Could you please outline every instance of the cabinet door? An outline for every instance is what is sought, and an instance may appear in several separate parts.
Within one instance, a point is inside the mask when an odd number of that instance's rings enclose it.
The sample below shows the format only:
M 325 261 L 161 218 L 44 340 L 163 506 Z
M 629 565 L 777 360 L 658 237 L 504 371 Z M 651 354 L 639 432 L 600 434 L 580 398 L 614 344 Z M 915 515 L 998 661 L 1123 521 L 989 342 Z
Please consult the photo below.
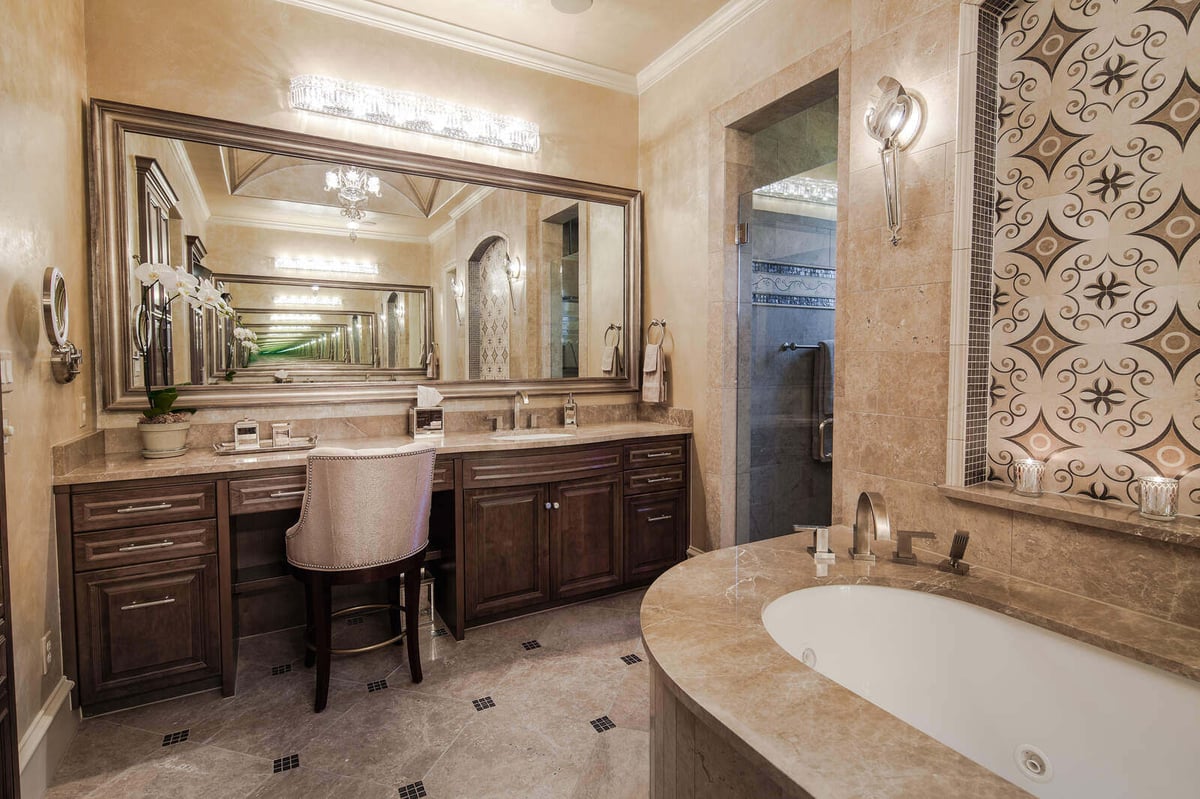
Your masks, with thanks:
M 555 577 L 555 598 L 564 598 L 618 586 L 622 579 L 621 524 L 621 478 L 619 474 L 556 484 L 551 491 L 551 539 L 553 572 Z
M 628 498 L 625 503 L 626 546 L 625 551 L 626 562 L 625 581 L 631 584 L 647 583 L 683 558 L 685 548 L 687 491 L 673 491 Z
M 508 488 L 475 489 L 464 492 L 465 586 L 466 618 L 470 619 L 539 604 L 550 599 L 548 512 L 548 489 L 543 484 Z
M 76 576 L 76 594 L 82 703 L 87 704 L 181 684 L 220 673 L 218 571 L 215 555 L 85 573 Z

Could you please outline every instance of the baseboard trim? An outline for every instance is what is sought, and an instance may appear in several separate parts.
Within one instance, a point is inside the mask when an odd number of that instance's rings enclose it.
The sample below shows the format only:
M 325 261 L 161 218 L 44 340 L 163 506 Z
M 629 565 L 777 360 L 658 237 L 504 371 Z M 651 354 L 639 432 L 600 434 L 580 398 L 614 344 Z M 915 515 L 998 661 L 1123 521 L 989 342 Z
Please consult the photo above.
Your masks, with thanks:
M 70 696 L 75 683 L 63 676 L 37 714 L 19 742 L 19 752 L 21 787 L 23 799 L 37 799 L 45 794 L 51 779 L 76 732 L 79 722 L 79 713 L 71 707 Z
M 705 550 L 702 550 L 694 546 L 689 546 L 686 551 L 686 558 L 693 558 L 703 554 L 705 554 Z

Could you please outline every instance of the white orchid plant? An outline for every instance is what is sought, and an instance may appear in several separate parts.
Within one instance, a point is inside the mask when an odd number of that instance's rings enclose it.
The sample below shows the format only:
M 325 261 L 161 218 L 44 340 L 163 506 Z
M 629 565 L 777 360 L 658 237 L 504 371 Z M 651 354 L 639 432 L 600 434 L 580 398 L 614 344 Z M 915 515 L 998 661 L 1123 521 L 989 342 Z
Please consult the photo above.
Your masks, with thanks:
M 161 287 L 164 298 L 153 302 L 165 308 L 181 297 L 189 307 L 212 310 L 222 317 L 234 318 L 235 312 L 223 295 L 223 287 L 209 279 L 200 280 L 182 267 L 165 264 L 143 263 L 135 265 L 134 274 L 142 286 L 142 307 L 140 316 L 147 328 L 143 333 L 140 329 L 135 337 L 135 344 L 143 359 L 143 374 L 149 408 L 143 412 L 148 422 L 165 423 L 185 421 L 192 410 L 173 411 L 172 407 L 178 396 L 178 391 L 173 385 L 154 391 L 147 358 L 153 339 L 149 328 L 154 317 L 150 307 L 156 287 Z
M 249 354 L 256 354 L 261 351 L 257 341 L 257 334 L 253 331 L 243 327 L 238 326 L 234 328 L 233 335 L 240 343 L 243 349 Z

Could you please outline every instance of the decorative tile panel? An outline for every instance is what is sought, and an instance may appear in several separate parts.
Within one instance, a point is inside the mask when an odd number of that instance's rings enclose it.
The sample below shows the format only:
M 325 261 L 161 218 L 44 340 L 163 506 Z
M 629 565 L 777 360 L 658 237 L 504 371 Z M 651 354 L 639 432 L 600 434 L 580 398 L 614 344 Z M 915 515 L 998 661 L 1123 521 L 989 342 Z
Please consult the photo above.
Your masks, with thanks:
M 782 306 L 831 309 L 835 307 L 835 287 L 836 273 L 834 269 L 814 266 L 789 264 L 755 260 L 752 264 L 752 301 L 754 305 L 773 306 Z
M 511 311 L 507 271 L 507 244 L 503 239 L 497 238 L 484 252 L 479 261 L 469 264 L 468 275 L 470 299 L 469 322 L 469 379 L 494 380 L 507 380 L 509 376 Z
M 1018 0 L 1000 16 L 994 222 L 994 283 L 991 294 L 988 477 L 1010 482 L 1012 461 L 1026 456 L 1048 461 L 1047 489 L 1133 504 L 1136 475 L 1159 474 L 1181 478 L 1181 513 L 1200 513 L 1200 292 L 1200 166 L 1200 71 L 1193 46 L 1200 3 L 1165 0 L 1114 3 L 1071 0 Z

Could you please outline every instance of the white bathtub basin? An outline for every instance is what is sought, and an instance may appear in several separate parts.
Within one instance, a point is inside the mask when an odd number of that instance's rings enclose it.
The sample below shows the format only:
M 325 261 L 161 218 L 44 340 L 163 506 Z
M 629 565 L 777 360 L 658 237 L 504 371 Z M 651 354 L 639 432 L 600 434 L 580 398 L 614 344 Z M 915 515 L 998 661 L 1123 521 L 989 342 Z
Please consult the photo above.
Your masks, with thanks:
M 818 586 L 784 595 L 765 608 L 762 619 L 769 633 L 787 652 L 848 689 L 1038 797 L 1058 799 L 1195 799 L 1200 796 L 1200 684 L 964 602 L 910 590 L 864 585 Z M 903 769 L 903 762 L 880 766 Z
M 491 438 L 495 440 L 506 441 L 538 441 L 571 438 L 577 437 L 575 433 L 563 433 L 547 432 L 545 433 L 509 433 L 492 435 Z

